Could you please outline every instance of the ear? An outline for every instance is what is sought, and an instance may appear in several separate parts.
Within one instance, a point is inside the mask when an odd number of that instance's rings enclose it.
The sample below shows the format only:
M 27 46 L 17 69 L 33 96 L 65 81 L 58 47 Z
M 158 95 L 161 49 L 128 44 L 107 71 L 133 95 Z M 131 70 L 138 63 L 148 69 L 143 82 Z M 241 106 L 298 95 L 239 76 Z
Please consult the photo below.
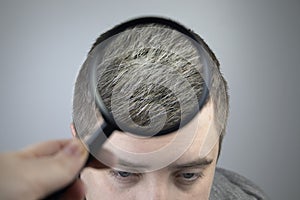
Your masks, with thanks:
M 75 137 L 77 136 L 76 130 L 74 124 L 75 123 L 71 123 L 70 125 L 72 136 Z

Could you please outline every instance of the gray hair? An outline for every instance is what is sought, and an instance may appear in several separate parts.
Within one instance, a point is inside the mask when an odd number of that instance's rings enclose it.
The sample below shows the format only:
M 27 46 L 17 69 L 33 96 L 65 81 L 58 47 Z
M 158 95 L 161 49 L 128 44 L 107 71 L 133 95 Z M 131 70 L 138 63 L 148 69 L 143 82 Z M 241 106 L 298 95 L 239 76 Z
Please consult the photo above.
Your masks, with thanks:
M 220 73 L 219 63 L 214 54 L 203 40 L 197 35 L 191 32 L 197 38 L 198 42 L 208 53 L 209 59 L 216 66 L 211 69 L 212 73 L 210 83 L 205 83 L 202 77 L 203 69 L 202 59 L 199 55 L 197 50 L 191 40 L 186 36 L 177 31 L 162 25 L 149 24 L 128 29 L 117 35 L 105 47 L 103 59 L 97 63 L 97 89 L 106 107 L 113 113 L 114 117 L 123 123 L 128 125 L 132 128 L 147 127 L 147 129 L 166 129 L 171 127 L 178 123 L 196 109 L 203 90 L 204 84 L 208 84 L 210 94 L 209 98 L 212 99 L 214 107 L 216 128 L 220 133 L 220 146 L 226 128 L 228 113 L 228 94 L 226 81 Z M 88 76 L 88 71 L 89 63 L 88 58 L 80 70 L 75 85 L 73 104 L 73 119 L 78 133 L 80 133 L 80 137 L 88 136 L 96 130 L 99 126 L 98 118 L 100 114 L 96 107 L 94 98 L 89 90 L 90 84 Z M 102 40 L 100 35 L 90 51 L 90 56 Z M 162 126 L 154 126 L 154 124 L 159 124 L 163 121 Z

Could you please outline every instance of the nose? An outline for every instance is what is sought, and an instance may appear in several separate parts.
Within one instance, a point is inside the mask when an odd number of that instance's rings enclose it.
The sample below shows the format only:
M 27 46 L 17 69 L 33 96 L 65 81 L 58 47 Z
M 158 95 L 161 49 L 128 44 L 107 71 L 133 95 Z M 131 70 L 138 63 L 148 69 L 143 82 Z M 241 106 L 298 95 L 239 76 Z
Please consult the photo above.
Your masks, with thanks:
M 168 181 L 161 177 L 156 177 L 150 180 L 149 180 L 147 188 L 147 192 L 145 200 L 166 200 L 170 199 L 168 193 L 169 193 L 168 186 Z
M 166 189 L 162 188 L 164 187 L 157 186 L 153 187 L 152 185 L 152 189 L 151 187 L 148 195 L 149 199 L 150 200 L 166 200 L 167 198 L 166 192 L 167 193 Z

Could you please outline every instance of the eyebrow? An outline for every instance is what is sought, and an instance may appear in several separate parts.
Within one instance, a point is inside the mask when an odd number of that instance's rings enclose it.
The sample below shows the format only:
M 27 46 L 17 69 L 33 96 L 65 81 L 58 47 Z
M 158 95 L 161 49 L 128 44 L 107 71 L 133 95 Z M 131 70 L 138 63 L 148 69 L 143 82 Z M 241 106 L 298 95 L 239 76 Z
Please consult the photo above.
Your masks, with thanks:
M 201 158 L 194 160 L 186 163 L 178 164 L 175 163 L 170 165 L 169 168 L 173 169 L 177 169 L 194 168 L 204 168 L 211 164 L 213 161 L 213 159 Z
M 195 160 L 180 164 L 174 163 L 168 166 L 167 167 L 171 169 L 176 169 L 195 168 L 204 168 L 210 165 L 213 161 L 213 159 L 201 158 Z M 122 168 L 133 170 L 139 170 L 143 171 L 150 168 L 150 166 L 142 164 L 136 163 L 132 163 L 130 162 L 119 158 L 117 166 L 121 167 Z
M 127 169 L 136 170 L 145 170 L 150 167 L 148 165 L 144 165 L 139 163 L 132 163 L 128 161 L 118 158 L 117 167 L 118 169 L 118 166 L 123 167 Z

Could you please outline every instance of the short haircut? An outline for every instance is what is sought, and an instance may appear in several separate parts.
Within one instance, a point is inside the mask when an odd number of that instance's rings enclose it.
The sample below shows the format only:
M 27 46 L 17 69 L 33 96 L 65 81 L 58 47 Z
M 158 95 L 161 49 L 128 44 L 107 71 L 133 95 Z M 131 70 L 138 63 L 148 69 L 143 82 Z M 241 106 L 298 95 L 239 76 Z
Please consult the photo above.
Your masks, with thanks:
M 99 64 L 103 66 L 97 70 L 97 81 L 99 92 L 106 106 L 109 110 L 113 110 L 112 106 L 119 108 L 114 111 L 114 115 L 122 116 L 126 109 L 130 111 L 130 119 L 127 123 L 133 122 L 141 126 L 146 126 L 150 124 L 153 118 L 159 121 L 163 115 L 167 115 L 164 129 L 179 123 L 183 113 L 176 95 L 180 95 L 187 112 L 195 108 L 188 103 L 192 101 L 193 95 L 199 99 L 203 89 L 204 82 L 201 73 L 203 65 L 199 62 L 197 51 L 188 39 L 172 29 L 161 25 L 152 24 L 148 26 L 130 28 L 119 35 L 109 46 L 105 48 L 105 59 Z M 79 72 L 75 85 L 73 104 L 73 118 L 77 132 L 79 132 L 81 137 L 89 136 L 92 133 L 99 127 L 98 116 L 99 113 L 89 90 L 88 69 L 88 62 L 85 62 Z M 214 54 L 201 37 L 194 32 L 190 31 L 194 36 L 199 44 L 208 52 L 209 58 L 215 65 L 212 70 L 212 76 L 209 85 L 209 99 L 212 99 L 215 115 L 214 119 L 217 131 L 220 133 L 219 146 L 221 147 L 222 140 L 225 133 L 228 115 L 229 106 L 227 84 L 220 72 L 219 63 Z M 122 99 L 112 98 L 114 92 L 119 93 L 125 88 L 136 88 L 130 98 L 131 103 L 128 108 L 121 104 Z M 96 41 L 90 50 L 89 55 L 103 40 L 103 34 Z M 178 90 L 179 94 L 172 93 L 171 87 Z M 171 66 L 171 71 L 161 65 Z M 149 110 L 152 110 L 151 117 L 151 121 L 149 115 Z M 188 80 L 189 88 L 184 84 Z M 177 73 L 181 78 L 175 78 Z M 151 81 L 159 84 L 149 84 Z M 129 74 L 132 78 L 125 77 Z M 112 101 L 117 105 L 112 105 Z M 123 118 L 126 121 L 128 117 Z

